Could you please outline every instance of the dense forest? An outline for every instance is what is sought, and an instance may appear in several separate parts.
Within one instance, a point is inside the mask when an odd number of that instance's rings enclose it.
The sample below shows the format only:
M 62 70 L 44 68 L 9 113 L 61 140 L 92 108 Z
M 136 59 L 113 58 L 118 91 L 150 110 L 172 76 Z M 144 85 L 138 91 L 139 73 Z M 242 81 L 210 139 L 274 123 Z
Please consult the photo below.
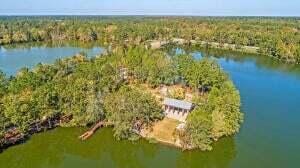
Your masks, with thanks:
M 204 42 L 213 42 L 217 43 L 221 46 L 225 44 L 234 44 L 236 49 L 245 46 L 249 46 L 258 47 L 258 53 L 276 58 L 287 62 L 296 63 L 300 63 L 300 18 L 278 18 L 256 17 L 107 17 L 85 16 L 69 17 L 65 16 L 45 17 L 0 17 L 0 44 L 8 44 L 35 41 L 58 41 L 63 40 L 90 41 L 94 41 L 98 40 L 113 45 L 127 43 L 141 44 L 149 40 L 166 40 L 174 38 L 179 38 Z
M 190 55 L 169 56 L 160 50 L 149 50 L 142 46 L 133 46 L 124 48 L 120 46 L 98 57 L 88 58 L 83 55 L 78 55 L 71 58 L 57 60 L 53 65 L 39 64 L 31 70 L 23 68 L 14 77 L 8 77 L 0 72 L 0 141 L 1 145 L 5 144 L 8 131 L 13 130 L 17 133 L 27 135 L 33 130 L 37 130 L 46 123 L 50 128 L 54 119 L 68 116 L 69 120 L 65 122 L 59 122 L 58 126 L 84 126 L 101 121 L 112 122 L 114 135 L 118 139 L 129 139 L 134 140 L 139 137 L 136 130 L 150 125 L 154 122 L 163 119 L 163 113 L 160 103 L 149 93 L 137 89 L 132 85 L 147 84 L 154 88 L 163 85 L 181 84 L 194 90 L 196 94 L 193 101 L 196 107 L 192 114 L 188 117 L 186 130 L 178 133 L 185 148 L 199 148 L 203 150 L 212 150 L 212 142 L 224 136 L 232 135 L 238 131 L 243 118 L 240 108 L 240 95 L 227 75 L 216 62 L 207 58 L 196 60 Z M 125 80 L 120 70 L 126 69 L 131 77 Z

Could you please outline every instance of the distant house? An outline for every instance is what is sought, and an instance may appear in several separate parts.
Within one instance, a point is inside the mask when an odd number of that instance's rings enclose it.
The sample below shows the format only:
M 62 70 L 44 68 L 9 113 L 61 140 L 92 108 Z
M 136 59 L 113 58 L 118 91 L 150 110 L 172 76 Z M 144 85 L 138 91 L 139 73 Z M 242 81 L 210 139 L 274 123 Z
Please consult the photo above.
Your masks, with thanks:
M 166 41 L 154 40 L 150 40 L 148 41 L 150 45 L 151 50 L 152 49 L 158 49 L 162 47 L 162 46 L 167 44 L 170 42 Z
M 170 118 L 178 120 L 182 122 L 186 122 L 185 121 L 188 115 L 192 110 L 193 108 L 193 104 L 189 102 L 175 99 L 167 98 L 165 98 L 163 102 L 163 103 L 165 114 L 168 118 Z
M 172 41 L 173 43 L 180 44 L 181 45 L 186 43 L 187 41 L 185 39 L 177 38 L 173 38 Z
M 122 80 L 127 80 L 128 78 L 128 69 L 126 68 L 121 68 L 119 69 L 120 77 Z

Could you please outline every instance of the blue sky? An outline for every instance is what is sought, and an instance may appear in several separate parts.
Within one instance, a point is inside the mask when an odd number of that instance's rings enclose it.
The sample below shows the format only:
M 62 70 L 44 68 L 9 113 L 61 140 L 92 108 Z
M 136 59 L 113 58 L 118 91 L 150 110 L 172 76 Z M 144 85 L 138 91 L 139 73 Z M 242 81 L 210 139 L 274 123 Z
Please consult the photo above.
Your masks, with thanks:
M 29 15 L 36 14 L 40 15 L 55 14 L 76 14 L 99 15 L 182 15 L 221 16 L 263 16 L 300 16 L 300 0 L 3 0 L 0 4 L 0 15 Z

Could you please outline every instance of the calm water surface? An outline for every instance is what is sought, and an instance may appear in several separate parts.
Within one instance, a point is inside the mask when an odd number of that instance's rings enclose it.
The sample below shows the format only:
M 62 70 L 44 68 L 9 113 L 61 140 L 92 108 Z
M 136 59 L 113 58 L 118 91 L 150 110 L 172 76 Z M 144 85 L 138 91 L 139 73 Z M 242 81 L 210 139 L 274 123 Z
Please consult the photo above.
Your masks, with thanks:
M 55 44 L 57 45 L 49 44 L 43 44 L 33 43 L 32 46 L 24 45 L 26 46 L 18 46 L 14 47 L 8 46 L 0 46 L 0 69 L 5 73 L 9 75 L 14 75 L 19 69 L 24 67 L 31 68 L 38 63 L 54 63 L 55 60 L 61 58 L 69 57 L 83 52 L 88 56 L 93 56 L 103 52 L 103 48 L 97 47 L 92 44 L 86 48 L 80 48 L 78 44 Z
M 187 168 L 191 167 L 218 168 L 292 168 L 300 167 L 300 119 L 300 67 L 296 66 L 281 64 L 269 58 L 262 58 L 258 56 L 246 56 L 241 54 L 203 51 L 202 49 L 194 49 L 186 52 L 194 53 L 195 58 L 200 58 L 204 55 L 214 56 L 221 65 L 229 74 L 240 91 L 242 102 L 242 109 L 245 115 L 245 121 L 239 134 L 234 137 L 222 139 L 214 145 L 214 150 L 210 152 L 191 151 L 187 152 L 182 152 L 178 149 L 158 144 L 151 144 L 143 140 L 134 143 L 126 141 L 116 141 L 113 137 L 110 129 L 103 129 L 99 131 L 89 140 L 81 143 L 76 137 L 85 130 L 78 128 L 61 128 L 35 135 L 24 144 L 12 147 L 0 154 L 0 168 L 72 168 L 87 167 L 91 168 L 102 167 L 126 167 L 130 168 L 141 167 L 160 167 L 164 168 L 169 167 Z M 39 47 L 28 49 L 0 50 L 0 69 L 13 75 L 22 66 L 31 66 L 38 62 L 53 62 L 58 55 L 65 56 L 71 55 L 82 50 L 78 47 L 62 47 L 58 48 Z M 88 52 L 101 51 L 97 46 L 85 51 Z

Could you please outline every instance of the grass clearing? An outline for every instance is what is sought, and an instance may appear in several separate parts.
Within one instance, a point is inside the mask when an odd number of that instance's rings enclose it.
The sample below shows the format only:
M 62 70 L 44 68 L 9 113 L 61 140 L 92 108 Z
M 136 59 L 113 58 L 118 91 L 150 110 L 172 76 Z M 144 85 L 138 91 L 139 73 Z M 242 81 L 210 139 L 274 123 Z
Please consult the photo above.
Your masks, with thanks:
M 156 140 L 172 144 L 174 143 L 175 139 L 173 134 L 176 128 L 180 123 L 178 120 L 171 119 L 166 117 L 161 121 L 158 122 L 154 124 L 150 133 L 149 132 L 149 136 L 156 139 Z

